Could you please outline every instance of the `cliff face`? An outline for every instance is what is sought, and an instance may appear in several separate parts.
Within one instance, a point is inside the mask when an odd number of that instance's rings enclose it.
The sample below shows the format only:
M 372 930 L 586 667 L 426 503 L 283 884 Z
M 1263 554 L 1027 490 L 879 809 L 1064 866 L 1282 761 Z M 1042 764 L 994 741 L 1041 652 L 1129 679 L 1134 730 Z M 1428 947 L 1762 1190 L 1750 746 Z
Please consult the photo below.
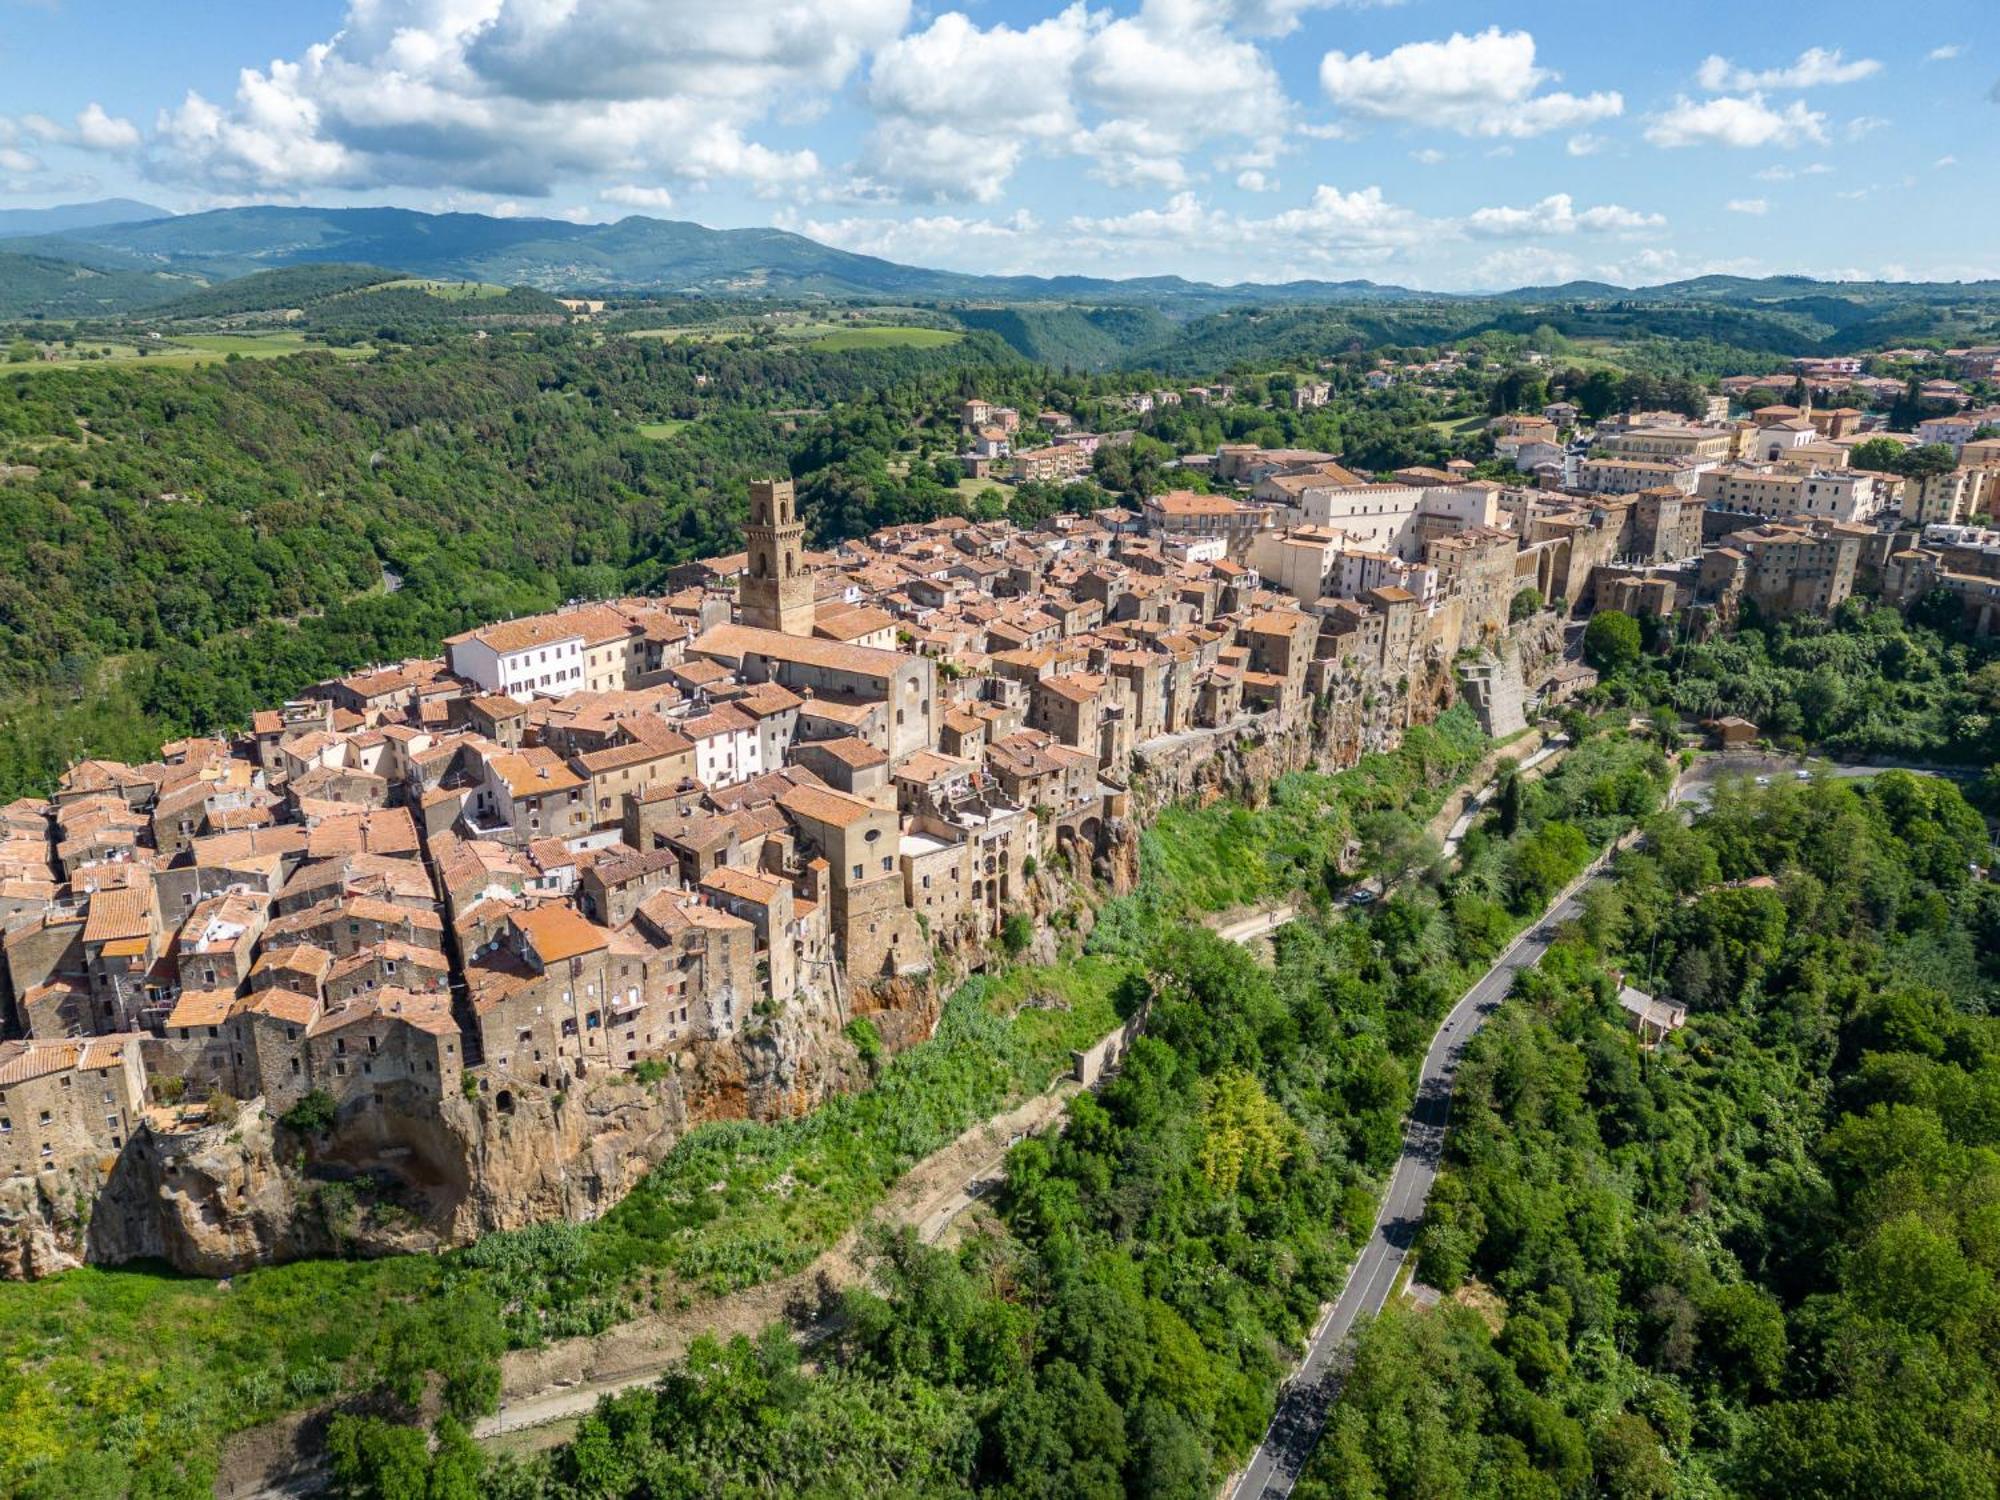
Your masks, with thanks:
M 44 1174 L 37 1179 L 13 1177 L 0 1184 L 0 1277 L 15 1280 L 31 1279 L 71 1269 L 80 1264 L 83 1251 L 82 1237 L 88 1221 L 91 1199 L 80 1174 Z
M 1204 804 L 1225 798 L 1260 806 L 1278 777 L 1297 770 L 1337 771 L 1351 766 L 1366 753 L 1396 748 L 1409 726 L 1432 722 L 1456 700 L 1456 682 L 1444 661 L 1430 662 L 1404 685 L 1391 685 L 1357 674 L 1336 679 L 1311 712 L 1280 728 L 1275 714 L 1264 714 L 1223 729 L 1193 731 L 1148 742 L 1135 750 L 1133 788 L 1137 821 L 1142 823 L 1167 806 L 1182 802 Z M 1135 862 L 1128 873 L 1136 880 Z
M 972 935 L 937 934 L 942 970 L 919 981 L 888 981 L 756 1018 L 736 1040 L 693 1046 L 656 1082 L 602 1072 L 557 1093 L 497 1083 L 474 1099 L 387 1098 L 308 1140 L 282 1128 L 253 1100 L 229 1119 L 191 1129 L 141 1129 L 115 1161 L 0 1183 L 0 1277 L 37 1277 L 79 1265 L 156 1258 L 191 1273 L 225 1275 L 262 1263 L 312 1256 L 421 1252 L 553 1218 L 588 1220 L 608 1211 L 690 1129 L 706 1121 L 795 1117 L 868 1078 L 843 1030 L 850 1018 L 867 1017 L 891 1053 L 930 1037 L 954 975 L 990 954 Z M 1162 806 L 1231 798 L 1256 806 L 1279 776 L 1299 769 L 1342 770 L 1370 751 L 1393 748 L 1409 725 L 1431 721 L 1454 701 L 1455 679 L 1442 661 L 1428 663 L 1407 682 L 1337 677 L 1309 713 L 1280 728 L 1274 715 L 1149 742 L 1135 754 L 1129 811 L 1108 819 L 1087 876 L 1113 896 L 1133 889 L 1139 877 L 1139 831 Z M 1055 957 L 1054 914 L 1068 910 L 1087 934 L 1093 903 L 1071 899 L 1084 873 L 1050 859 L 1018 898 L 1036 925 L 1028 960 Z M 1551 616 L 1520 631 L 1523 665 L 1529 669 L 1561 655 L 1561 624 Z
M 497 1085 L 477 1098 L 451 1097 L 440 1104 L 391 1092 L 371 1110 L 349 1114 L 323 1134 L 305 1138 L 272 1120 L 258 1100 L 243 1105 L 230 1117 L 183 1129 L 157 1124 L 137 1132 L 115 1161 L 0 1184 L 0 1276 L 18 1279 L 52 1274 L 86 1262 L 109 1265 L 149 1257 L 194 1274 L 226 1276 L 256 1265 L 305 1257 L 423 1252 L 549 1219 L 588 1220 L 608 1211 L 693 1127 L 707 1120 L 783 1118 L 809 1111 L 831 1094 L 861 1086 L 867 1075 L 842 1033 L 842 1008 L 831 1002 L 789 1005 L 730 1042 L 697 1045 L 656 1082 L 606 1071 L 556 1093 Z M 936 994 L 929 984 L 896 982 L 850 995 L 853 1014 L 867 1014 L 891 1052 L 926 1038 L 936 1022 Z

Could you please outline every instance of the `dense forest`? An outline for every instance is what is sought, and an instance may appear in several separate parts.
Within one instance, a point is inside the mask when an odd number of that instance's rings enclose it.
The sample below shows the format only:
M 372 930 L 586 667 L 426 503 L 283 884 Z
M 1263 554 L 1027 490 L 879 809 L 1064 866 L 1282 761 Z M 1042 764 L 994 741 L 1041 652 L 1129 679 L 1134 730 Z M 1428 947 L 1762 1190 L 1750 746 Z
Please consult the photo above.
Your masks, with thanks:
M 974 371 L 1015 363 L 998 342 L 980 338 L 938 349 L 839 352 L 618 340 L 597 346 L 559 332 L 522 337 L 421 342 L 358 364 L 319 354 L 176 370 L 116 368 L 12 378 L 0 390 L 0 522 L 14 542 L 0 558 L 0 798 L 40 788 L 77 752 L 143 753 L 163 735 L 229 725 L 327 675 L 436 648 L 442 636 L 465 626 L 586 596 L 655 589 L 676 561 L 733 550 L 746 481 L 787 467 L 813 412 L 869 393 L 890 401 L 921 388 L 950 394 Z M 641 421 L 685 421 L 668 441 L 641 435 Z
M 1856 598 L 1843 605 L 1831 621 L 1804 616 L 1782 621 L 1751 620 L 1730 636 L 1670 649 L 1649 670 L 1650 686 L 1681 712 L 1702 719 L 1725 714 L 1742 714 L 1785 745 L 1820 746 L 1844 754 L 1960 763 L 1982 768 L 2000 759 L 2000 644 L 1963 637 L 1956 600 L 1933 612 L 1920 601 L 1907 618 L 1891 607 Z
M 1691 830 L 1663 821 L 1470 1051 L 1459 1080 L 1447 1160 L 1421 1244 L 1421 1275 L 1450 1294 L 1436 1312 L 1395 1311 L 1370 1329 L 1302 1495 L 1314 1497 L 1549 1495 L 1981 1496 L 2000 1486 L 2000 1441 L 1996 1436 L 2000 1143 L 2000 889 L 1968 872 L 1989 855 L 1986 828 L 1948 784 L 1894 772 L 1870 782 L 1733 790 Z M 1656 1054 L 1637 1052 L 1611 1001 L 1618 970 L 1690 1010 L 1687 1026 Z
M 2000 642 L 1965 634 L 1955 599 L 1916 600 L 1907 613 L 1866 598 L 1850 598 L 1829 619 L 1802 615 L 1780 620 L 1760 618 L 1753 608 L 1730 634 L 1701 639 L 1677 633 L 1666 621 L 1632 619 L 1615 610 L 1594 613 L 1585 638 L 1585 652 L 1605 675 L 1590 699 L 1599 708 L 1615 705 L 1651 715 L 1664 726 L 1734 714 L 1751 720 L 1771 746 L 1791 752 L 1811 750 L 1878 763 L 1904 761 L 1984 772 L 1977 795 L 1990 806 L 2000 806 Z

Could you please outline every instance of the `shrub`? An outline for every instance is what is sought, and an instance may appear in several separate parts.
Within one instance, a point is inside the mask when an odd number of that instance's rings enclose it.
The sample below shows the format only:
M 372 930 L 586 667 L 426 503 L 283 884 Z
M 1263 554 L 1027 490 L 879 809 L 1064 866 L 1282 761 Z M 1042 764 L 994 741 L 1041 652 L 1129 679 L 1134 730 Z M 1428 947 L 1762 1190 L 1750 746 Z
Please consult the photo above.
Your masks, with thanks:
M 848 1023 L 843 1033 L 853 1045 L 872 1076 L 878 1072 L 885 1054 L 884 1046 L 878 1030 L 867 1017 L 857 1017 Z
M 1009 914 L 1003 923 L 1001 937 L 1003 946 L 1009 955 L 1018 955 L 1029 946 L 1033 938 L 1033 925 L 1026 913 L 1018 911 Z
M 337 1106 L 331 1095 L 323 1090 L 315 1089 L 305 1095 L 280 1117 L 280 1124 L 289 1130 L 302 1135 L 321 1134 L 332 1126 L 337 1116 Z

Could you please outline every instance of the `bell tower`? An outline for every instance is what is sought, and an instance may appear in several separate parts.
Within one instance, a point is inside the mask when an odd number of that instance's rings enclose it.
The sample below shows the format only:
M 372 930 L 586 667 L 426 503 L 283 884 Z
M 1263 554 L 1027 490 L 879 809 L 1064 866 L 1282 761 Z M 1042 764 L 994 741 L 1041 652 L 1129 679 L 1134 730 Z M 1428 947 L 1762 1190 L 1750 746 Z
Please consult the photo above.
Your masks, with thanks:
M 814 622 L 814 581 L 803 560 L 804 527 L 797 514 L 793 483 L 789 480 L 753 482 L 749 488 L 749 520 L 745 530 L 748 560 L 738 594 L 743 625 L 800 636 L 810 636 Z

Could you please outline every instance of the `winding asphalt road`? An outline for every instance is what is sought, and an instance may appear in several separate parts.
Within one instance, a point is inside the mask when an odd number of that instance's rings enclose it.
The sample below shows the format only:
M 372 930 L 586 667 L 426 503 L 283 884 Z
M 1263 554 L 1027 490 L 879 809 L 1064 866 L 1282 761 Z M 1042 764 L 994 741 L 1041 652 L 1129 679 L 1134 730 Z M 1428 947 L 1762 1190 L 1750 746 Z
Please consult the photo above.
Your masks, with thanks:
M 1320 1435 L 1347 1370 L 1350 1338 L 1359 1323 L 1381 1312 L 1423 1223 L 1426 1202 L 1442 1156 L 1458 1060 L 1469 1040 L 1507 996 L 1517 973 L 1538 963 L 1549 943 L 1540 935 L 1579 915 L 1582 889 L 1602 875 L 1608 854 L 1593 863 L 1460 999 L 1436 1031 L 1423 1063 L 1416 1100 L 1406 1120 L 1403 1147 L 1371 1235 L 1339 1296 L 1312 1332 L 1304 1358 L 1281 1394 L 1277 1412 L 1257 1451 L 1228 1493 L 1229 1500 L 1282 1500 L 1291 1492 Z M 1722 776 L 1767 774 L 1778 780 L 1790 776 L 1802 763 L 1789 756 L 1737 753 L 1706 757 L 1676 784 L 1669 803 L 1705 810 L 1715 781 Z M 1962 780 L 1970 775 L 1952 768 L 1875 763 L 1817 765 L 1814 777 L 1865 778 L 1893 768 Z
M 1457 1065 L 1467 1042 L 1508 995 L 1517 973 L 1538 963 L 1549 943 L 1541 934 L 1578 915 L 1582 889 L 1603 872 L 1602 857 L 1546 909 L 1540 922 L 1522 933 L 1487 972 L 1466 991 L 1437 1029 L 1421 1067 L 1416 1099 L 1406 1120 L 1402 1149 L 1372 1231 L 1339 1296 L 1312 1333 L 1305 1356 L 1284 1389 L 1270 1428 L 1229 1494 L 1232 1500 L 1279 1500 L 1289 1495 L 1319 1436 L 1347 1369 L 1349 1337 L 1360 1322 L 1377 1314 L 1386 1303 L 1423 1221 L 1426 1201 L 1442 1155 Z

